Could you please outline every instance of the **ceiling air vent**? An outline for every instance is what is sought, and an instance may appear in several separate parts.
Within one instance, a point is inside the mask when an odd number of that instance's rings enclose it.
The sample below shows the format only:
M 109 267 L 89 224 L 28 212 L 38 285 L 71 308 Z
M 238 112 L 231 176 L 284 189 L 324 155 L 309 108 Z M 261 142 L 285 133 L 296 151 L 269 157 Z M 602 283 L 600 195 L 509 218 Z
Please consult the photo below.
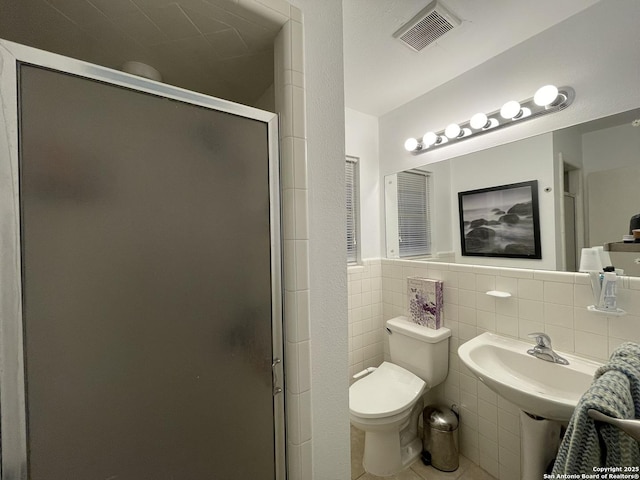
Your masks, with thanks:
M 436 0 L 435 0 L 422 10 L 406 24 L 393 34 L 393 38 L 398 38 L 401 42 L 413 50 L 419 52 L 427 46 L 461 23 L 459 19 L 452 14 Z

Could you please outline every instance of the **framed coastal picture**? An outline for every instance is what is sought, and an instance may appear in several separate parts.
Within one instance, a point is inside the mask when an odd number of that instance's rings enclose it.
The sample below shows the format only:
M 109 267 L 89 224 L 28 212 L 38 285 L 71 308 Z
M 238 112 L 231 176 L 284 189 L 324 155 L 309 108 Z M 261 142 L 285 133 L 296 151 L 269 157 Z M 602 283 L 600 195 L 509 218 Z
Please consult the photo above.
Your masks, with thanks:
M 458 194 L 462 255 L 537 259 L 541 259 L 540 235 L 537 180 L 466 191 Z

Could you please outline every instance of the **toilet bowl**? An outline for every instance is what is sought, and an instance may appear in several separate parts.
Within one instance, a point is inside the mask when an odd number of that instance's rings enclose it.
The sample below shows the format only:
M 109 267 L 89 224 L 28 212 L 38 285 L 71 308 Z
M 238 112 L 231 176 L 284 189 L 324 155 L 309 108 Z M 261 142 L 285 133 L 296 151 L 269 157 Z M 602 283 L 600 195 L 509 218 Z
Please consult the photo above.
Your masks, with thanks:
M 417 435 L 417 421 L 422 408 L 422 395 L 426 387 L 425 382 L 409 371 L 392 363 L 384 362 L 377 370 L 352 385 L 349 392 L 350 412 L 350 420 L 355 427 L 365 431 L 365 451 L 363 459 L 363 466 L 367 472 L 380 476 L 393 475 L 413 462 L 422 451 L 422 444 Z
M 390 356 L 391 362 L 384 362 L 370 374 L 352 384 L 349 390 L 350 421 L 352 425 L 366 432 L 363 465 L 366 472 L 379 476 L 390 476 L 409 466 L 422 453 L 422 443 L 417 434 L 418 419 L 422 411 L 423 403 L 422 397 L 425 392 L 444 381 L 448 371 L 448 339 L 452 333 L 447 328 L 431 329 L 412 323 L 404 317 L 397 317 L 386 322 L 386 330 L 389 335 Z

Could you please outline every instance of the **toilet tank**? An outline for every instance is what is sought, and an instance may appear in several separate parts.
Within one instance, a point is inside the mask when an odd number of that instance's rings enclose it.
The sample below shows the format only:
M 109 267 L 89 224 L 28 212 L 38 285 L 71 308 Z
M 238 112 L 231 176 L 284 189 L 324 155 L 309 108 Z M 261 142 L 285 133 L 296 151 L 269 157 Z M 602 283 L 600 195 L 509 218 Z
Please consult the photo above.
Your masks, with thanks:
M 443 382 L 447 375 L 448 371 L 450 329 L 446 328 L 434 329 L 419 325 L 410 321 L 405 317 L 396 317 L 386 322 L 390 351 L 391 362 L 405 368 L 421 378 L 426 382 L 430 389 Z

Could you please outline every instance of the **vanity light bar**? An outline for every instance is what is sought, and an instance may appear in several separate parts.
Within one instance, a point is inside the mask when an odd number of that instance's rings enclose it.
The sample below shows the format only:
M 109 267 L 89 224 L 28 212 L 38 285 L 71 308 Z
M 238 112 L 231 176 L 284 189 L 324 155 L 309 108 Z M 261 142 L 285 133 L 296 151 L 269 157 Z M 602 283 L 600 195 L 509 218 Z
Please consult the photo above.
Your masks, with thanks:
M 546 85 L 537 90 L 533 97 L 521 102 L 513 101 L 506 102 L 501 108 L 488 114 L 478 113 L 472 116 L 470 120 L 461 124 L 450 124 L 443 130 L 439 132 L 426 132 L 422 138 L 408 138 L 403 145 L 405 149 L 415 155 L 436 149 L 448 144 L 474 137 L 528 120 L 565 109 L 572 103 L 575 97 L 575 91 L 570 87 L 564 87 L 558 88 L 552 85 Z

